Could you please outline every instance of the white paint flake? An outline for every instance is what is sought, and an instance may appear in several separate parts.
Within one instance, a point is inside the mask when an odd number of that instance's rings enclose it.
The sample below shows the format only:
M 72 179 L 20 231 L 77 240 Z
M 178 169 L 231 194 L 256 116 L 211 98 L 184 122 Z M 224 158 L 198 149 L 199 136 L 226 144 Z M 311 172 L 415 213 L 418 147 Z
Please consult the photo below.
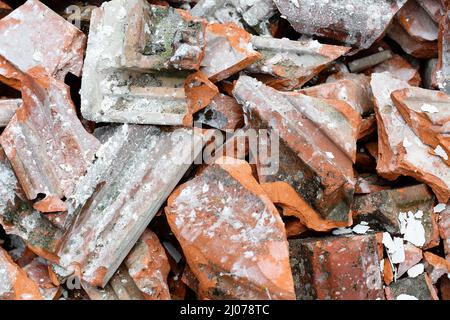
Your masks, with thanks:
M 407 272 L 407 273 L 410 278 L 414 278 L 418 276 L 424 272 L 424 265 L 423 263 L 419 263 L 409 269 Z
M 439 203 L 439 204 L 435 206 L 433 210 L 435 214 L 436 213 L 439 213 L 445 210 L 446 208 L 446 204 L 442 203 Z
M 396 300 L 418 300 L 417 298 L 411 295 L 405 294 L 399 294 L 401 295 L 397 296 Z
M 428 104 L 424 104 L 421 106 L 421 110 L 428 113 L 438 113 L 439 111 L 434 105 Z

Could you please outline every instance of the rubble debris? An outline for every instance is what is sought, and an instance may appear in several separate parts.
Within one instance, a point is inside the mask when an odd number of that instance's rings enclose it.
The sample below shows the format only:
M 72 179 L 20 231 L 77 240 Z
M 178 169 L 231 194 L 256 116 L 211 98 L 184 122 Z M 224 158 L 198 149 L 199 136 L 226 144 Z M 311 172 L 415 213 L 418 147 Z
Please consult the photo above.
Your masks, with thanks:
M 357 73 L 363 71 L 367 69 L 375 66 L 391 58 L 392 58 L 392 52 L 389 50 L 384 50 L 379 52 L 378 52 L 362 58 L 351 61 L 348 65 L 350 71 L 354 73 Z
M 396 90 L 408 88 L 409 86 L 406 82 L 393 78 L 387 73 L 376 73 L 372 75 L 371 85 L 373 93 L 375 97 L 375 107 L 378 129 L 378 139 L 379 155 L 377 165 L 377 172 L 383 177 L 394 180 L 401 175 L 411 176 L 420 181 L 428 184 L 433 190 L 440 202 L 446 202 L 450 196 L 450 171 L 442 158 L 432 154 L 431 149 L 426 145 L 415 135 L 413 130 L 409 127 L 392 101 L 390 95 Z
M 355 0 L 335 1 L 337 0 L 327 1 L 323 0 L 315 1 L 300 0 L 296 1 L 286 0 L 274 0 L 279 10 L 286 18 L 297 32 L 313 36 L 318 36 L 330 38 L 345 44 L 362 49 L 367 49 L 383 35 L 391 20 L 397 12 L 406 2 L 406 0 L 396 0 L 392 1 L 382 0 L 367 0 L 363 1 Z
M 38 284 L 40 292 L 44 300 L 54 300 L 58 298 L 61 293 L 61 288 L 53 284 L 49 274 L 48 268 L 48 264 L 46 260 L 40 257 L 37 257 L 30 262 L 30 263 L 23 267 L 23 269 L 26 273 L 30 280 L 31 280 Z
M 320 299 L 345 300 L 384 299 L 384 295 L 380 270 L 379 253 L 380 234 L 367 234 L 365 235 L 347 235 L 335 237 L 314 238 L 289 240 L 290 256 L 297 298 L 302 300 Z
M 404 244 L 405 259 L 403 262 L 398 265 L 397 270 L 396 277 L 399 278 L 404 274 L 411 268 L 419 263 L 422 259 L 423 254 L 421 249 L 409 243 Z
M 42 300 L 43 298 L 36 283 L 28 277 L 24 270 L 17 266 L 5 250 L 0 247 L 0 300 Z
M 309 39 L 302 39 L 297 41 L 293 41 L 285 38 L 280 39 L 258 36 L 253 36 L 251 40 L 253 48 L 261 54 L 263 58 L 247 67 L 247 71 L 254 74 L 267 85 L 279 90 L 292 90 L 301 87 L 328 66 L 332 62 L 348 52 L 350 48 L 346 47 L 321 44 L 317 40 Z
M 164 129 L 152 126 L 132 125 L 111 126 L 104 134 L 109 137 L 96 154 L 97 159 L 89 168 L 85 176 L 80 179 L 74 192 L 68 199 L 69 215 L 67 224 L 70 228 L 58 251 L 60 266 L 66 269 L 73 268 L 80 276 L 82 280 L 92 285 L 104 287 L 129 252 L 159 208 L 201 151 L 207 137 L 186 128 Z
M 59 80 L 63 80 L 68 72 L 80 77 L 83 62 L 83 58 L 86 42 L 86 36 L 77 28 L 37 0 L 28 0 L 27 2 L 2 19 L 0 21 L 0 61 L 6 59 L 19 71 L 25 72 L 37 66 L 43 67 L 47 73 Z M 14 76 L 6 70 L 0 68 L 0 80 Z
M 372 97 L 369 78 L 362 75 L 351 79 L 343 78 L 345 79 L 338 79 L 325 83 L 300 90 L 303 94 L 319 98 L 330 99 L 335 99 L 342 100 L 346 102 L 362 115 L 370 114 L 373 110 Z
M 0 127 L 5 127 L 9 122 L 15 113 L 22 103 L 22 99 L 0 99 Z
M 417 300 L 438 300 L 438 297 L 436 291 L 433 286 L 429 277 L 426 273 L 422 273 L 422 274 L 414 278 L 404 278 L 392 283 L 391 285 L 385 288 L 386 294 L 386 298 L 389 300 L 396 300 L 402 295 L 407 295 L 413 297 Z
M 443 15 L 444 15 L 445 10 L 443 4 L 440 0 L 416 0 L 418 4 L 422 7 L 435 22 L 439 24 Z
M 93 159 L 95 152 L 99 145 L 98 141 L 93 136 L 86 132 L 76 115 L 76 109 L 70 97 L 69 87 L 62 82 L 50 77 L 40 68 L 32 69 L 22 79 L 22 95 L 23 103 L 12 118 L 0 137 L 0 142 L 28 199 L 34 199 L 40 194 L 61 198 L 70 196 L 77 180 L 82 176 Z
M 233 23 L 220 24 L 216 23 L 211 23 L 206 28 L 206 41 L 205 56 L 201 63 L 201 70 L 212 82 L 216 82 L 222 80 L 243 69 L 255 62 L 261 59 L 261 54 L 254 50 L 252 44 L 252 38 L 250 34 Z
M 101 8 L 93 10 L 81 90 L 81 110 L 84 118 L 95 121 L 148 124 L 183 125 L 192 120 L 191 107 L 197 103 L 188 104 L 185 88 L 185 82 L 188 70 L 198 69 L 200 60 L 202 59 L 205 45 L 204 22 L 191 17 L 184 11 L 166 7 L 150 6 L 143 0 L 114 0 L 104 4 Z M 155 27 L 154 21 L 161 21 Z
M 438 223 L 439 227 L 439 232 L 440 236 L 443 241 L 444 252 L 445 252 L 447 259 L 449 259 L 450 257 L 450 207 L 448 207 L 440 213 L 440 218 Z
M 237 103 L 235 99 L 221 93 L 217 93 L 214 97 L 208 105 L 208 106 L 198 112 L 194 117 L 194 121 L 220 130 L 232 132 L 244 126 L 244 117 L 242 107 Z
M 419 72 L 419 65 L 414 66 L 401 56 L 397 54 L 393 54 L 392 58 L 389 59 L 373 67 L 374 68 L 367 69 L 363 72 L 367 75 L 374 73 L 379 73 L 388 72 L 395 78 L 408 82 L 409 85 L 414 86 L 420 86 L 421 82 L 421 76 Z
M 450 47 L 449 49 L 450 41 L 450 10 L 444 14 L 440 24 L 438 43 L 438 59 L 436 67 L 436 83 L 439 89 L 440 90 L 450 95 L 450 82 L 448 81 L 450 74 Z
M 405 121 L 408 125 L 421 140 L 432 148 L 435 154 L 439 156 L 450 166 L 450 135 L 449 131 L 450 121 L 450 97 L 444 93 L 438 91 L 419 88 L 409 88 L 398 90 L 391 93 L 392 100 Z M 437 152 L 440 148 L 443 152 Z
M 416 213 L 421 212 L 421 217 L 417 219 L 424 232 L 424 242 L 420 245 L 429 248 L 439 245 L 439 238 L 437 222 L 437 217 L 433 210 L 435 198 L 425 185 L 422 184 L 403 188 L 383 190 L 359 196 L 355 196 L 352 208 L 353 218 L 354 222 L 367 221 L 372 224 L 379 225 L 385 230 L 392 234 L 403 234 L 402 225 L 401 217 L 409 213 Z M 414 216 L 413 220 L 416 220 Z
M 343 101 L 319 99 L 296 93 L 283 94 L 248 76 L 241 76 L 237 82 L 233 93 L 238 102 L 244 105 L 249 121 L 250 128 L 266 128 L 276 131 L 280 138 L 279 167 L 278 173 L 266 175 L 258 173 L 260 182 L 274 202 L 294 209 L 302 223 L 311 228 L 319 231 L 330 230 L 330 222 L 339 224 L 332 227 L 345 226 L 349 221 L 349 208 L 353 194 L 355 181 L 353 176 L 352 163 L 356 156 L 356 138 L 359 130 L 360 118 L 359 114 Z
M 61 231 L 56 227 L 44 216 L 32 208 L 31 203 L 27 200 L 25 195 L 19 184 L 10 164 L 2 149 L 0 147 L 0 223 L 8 234 L 17 235 L 22 239 L 33 252 L 51 261 L 58 261 L 54 255 L 58 241 L 61 236 Z
M 210 21 L 222 23 L 232 22 L 241 27 L 246 25 L 262 32 L 269 27 L 266 26 L 268 19 L 272 17 L 276 12 L 276 7 L 272 0 L 257 0 L 253 1 L 229 0 L 217 0 L 213 1 L 205 0 L 199 0 L 195 6 L 189 11 L 192 15 L 206 18 Z
M 436 41 L 438 38 L 438 33 L 439 27 L 432 18 L 423 8 L 416 0 L 408 1 L 397 13 L 396 18 L 400 24 L 410 36 L 414 38 L 418 41 Z
M 205 297 L 217 299 L 295 299 L 294 288 L 289 265 L 288 248 L 283 224 L 277 210 L 261 187 L 252 176 L 251 168 L 245 161 L 229 158 L 219 158 L 214 164 L 205 168 L 200 174 L 176 189 L 169 198 L 166 213 L 169 224 L 182 247 L 191 271 L 199 282 L 198 289 Z
M 410 35 L 396 20 L 390 26 L 387 32 L 388 37 L 390 38 L 400 45 L 403 50 L 408 54 L 412 55 L 413 57 L 423 59 L 427 59 L 436 58 L 438 55 L 438 47 L 436 41 L 419 41 L 415 38 Z
M 437 283 L 437 282 L 441 277 L 450 273 L 450 261 L 447 260 L 430 252 L 424 252 L 425 268 L 433 284 Z
M 127 257 L 124 262 L 129 274 L 143 295 L 148 300 L 170 300 L 170 294 L 167 282 L 167 278 L 170 270 L 170 266 L 166 255 L 164 249 L 160 243 L 157 236 L 151 231 L 147 229 L 141 237 Z

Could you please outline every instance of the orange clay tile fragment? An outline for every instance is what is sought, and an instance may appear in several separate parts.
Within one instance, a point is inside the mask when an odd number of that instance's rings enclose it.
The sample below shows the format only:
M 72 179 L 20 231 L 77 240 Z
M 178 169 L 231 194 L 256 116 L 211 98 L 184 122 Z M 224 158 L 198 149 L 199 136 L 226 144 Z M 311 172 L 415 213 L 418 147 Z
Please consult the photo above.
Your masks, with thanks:
M 201 64 L 201 70 L 211 81 L 216 82 L 225 79 L 234 74 L 244 69 L 261 58 L 261 54 L 253 50 L 251 42 L 251 35 L 244 30 L 233 23 L 217 24 L 219 23 L 211 23 L 206 28 L 206 41 L 205 56 Z
M 404 28 L 395 20 L 391 25 L 387 32 L 387 36 L 399 44 L 404 51 L 409 54 L 416 58 L 425 59 L 434 58 L 438 56 L 438 52 L 437 41 L 419 41 L 415 38 L 408 34 Z
M 414 278 L 409 277 L 398 280 L 395 282 L 391 283 L 391 285 L 385 288 L 386 298 L 388 300 L 394 300 L 403 299 L 405 295 L 409 296 L 408 298 L 416 300 L 438 300 L 438 296 L 429 276 L 425 273 L 422 274 Z
M 371 115 L 362 119 L 361 125 L 360 128 L 358 135 L 358 140 L 362 139 L 376 132 L 376 128 L 377 128 L 375 115 Z M 371 151 L 370 149 L 369 152 Z
M 446 276 L 450 271 L 450 261 L 447 260 L 430 252 L 424 252 L 425 269 L 434 285 L 442 276 Z
M 297 236 L 307 231 L 309 229 L 298 219 L 293 217 L 293 218 L 286 221 L 285 222 L 285 228 L 287 237 Z M 284 213 L 289 210 L 283 210 Z M 285 214 L 288 215 L 290 214 Z
M 39 258 L 34 258 L 30 263 L 26 265 L 23 269 L 31 280 L 38 284 L 42 297 L 46 300 L 54 300 L 58 298 L 61 292 L 60 287 L 54 285 L 50 277 L 49 272 L 48 264 L 45 259 Z
M 444 6 L 441 0 L 416 0 L 416 1 L 429 15 L 436 23 L 440 23 L 441 19 L 444 14 L 445 11 Z
M 385 258 L 383 264 L 383 278 L 384 282 L 386 285 L 390 285 L 392 282 L 394 278 L 394 274 L 393 272 L 391 262 L 390 264 L 389 259 Z
M 70 97 L 69 88 L 62 82 L 50 77 L 40 67 L 29 71 L 22 81 L 22 95 L 23 103 L 11 120 L 0 137 L 0 141 L 12 165 L 20 183 L 26 194 L 28 199 L 35 199 L 39 193 L 60 198 L 70 195 L 78 178 L 82 176 L 93 159 L 95 151 L 99 146 L 97 139 L 85 131 L 81 123 L 77 117 L 75 107 Z
M 13 116 L 22 103 L 22 99 L 0 99 L 0 127 L 5 127 Z
M 280 12 L 290 23 L 297 32 L 308 35 L 329 38 L 356 48 L 365 49 L 369 48 L 372 44 L 384 35 L 385 30 L 396 13 L 406 2 L 406 0 L 327 0 L 317 0 L 313 1 L 307 0 L 274 0 Z
M 393 57 L 378 65 L 365 71 L 364 73 L 369 76 L 373 73 L 377 73 L 388 72 L 395 78 L 405 81 L 409 84 L 413 86 L 420 86 L 421 82 L 421 78 L 419 70 L 419 66 L 414 66 L 401 56 L 394 53 Z
M 262 59 L 249 66 L 246 70 L 251 73 L 262 75 L 261 80 L 266 84 L 278 90 L 291 90 L 302 86 L 328 66 L 332 62 L 349 51 L 350 47 L 337 46 L 322 44 L 315 40 L 309 39 L 294 41 L 286 38 L 280 39 L 257 36 L 252 36 L 252 44 L 254 49 L 261 53 Z
M 438 223 L 440 238 L 442 239 L 443 243 L 444 250 L 447 259 L 450 259 L 450 207 L 448 204 L 445 209 L 441 212 L 439 213 L 440 217 Z
M 178 187 L 168 199 L 168 205 L 165 209 L 169 225 L 180 243 L 189 266 L 198 281 L 199 295 L 209 299 L 295 299 L 293 281 L 289 263 L 288 246 L 282 220 L 276 208 L 252 175 L 251 167 L 245 161 L 222 157 L 191 180 Z
M 359 75 L 352 78 L 345 79 L 347 78 L 333 80 L 329 82 L 301 90 L 300 92 L 307 95 L 319 98 L 344 100 L 346 102 L 359 113 L 362 115 L 370 114 L 373 110 L 372 96 L 370 86 L 370 79 L 363 75 Z
M 18 267 L 4 249 L 0 247 L 0 300 L 42 300 L 43 298 L 36 283 L 28 277 L 24 270 Z
M 182 121 L 185 126 L 192 126 L 193 114 L 206 107 L 219 92 L 218 88 L 201 72 L 197 71 L 186 78 L 185 83 L 185 92 L 187 99 L 188 108 L 188 112 Z
M 397 108 L 409 126 L 423 142 L 433 148 L 433 153 L 439 156 L 450 166 L 450 96 L 442 92 L 434 90 L 430 90 L 419 88 L 409 88 L 392 92 L 391 97 Z
M 356 157 L 356 140 L 360 123 L 360 114 L 343 101 L 315 98 L 294 92 L 284 93 L 267 86 L 253 78 L 246 76 L 241 76 L 237 82 L 233 92 L 234 96 L 246 109 L 249 127 L 256 130 L 267 129 L 279 138 L 279 160 L 275 171 L 263 165 L 272 160 L 264 152 L 252 155 L 257 159 L 258 177 L 260 182 L 269 183 L 284 181 L 280 186 L 287 191 L 281 192 L 282 199 L 291 200 L 298 206 L 299 211 L 303 210 L 303 205 L 307 204 L 320 215 L 323 219 L 339 223 L 348 222 L 349 206 L 353 195 L 354 185 L 352 162 Z M 289 190 L 288 186 L 293 187 L 298 194 L 295 198 Z
M 440 202 L 446 203 L 450 196 L 450 171 L 444 160 L 440 157 L 432 154 L 433 149 L 422 142 L 408 125 L 391 99 L 391 93 L 397 90 L 411 87 L 405 82 L 394 78 L 387 73 L 376 73 L 372 75 L 371 84 L 375 99 L 375 109 L 377 118 L 379 155 L 377 165 L 377 171 L 382 177 L 393 180 L 402 175 L 410 176 L 429 185 L 437 196 Z
M 419 41 L 436 41 L 438 37 L 438 26 L 435 22 L 425 10 L 420 6 L 416 0 L 412 0 L 407 2 L 399 11 L 396 16 L 396 18 L 401 26 L 406 30 L 410 36 Z
M 167 277 L 170 270 L 170 266 L 164 249 L 155 233 L 147 229 L 135 245 L 134 247 L 127 257 L 124 262 L 129 274 L 139 289 L 147 300 L 170 300 L 170 295 L 167 281 Z
M 2 1 L 0 1 L 0 19 L 7 15 L 8 14 L 12 11 L 12 8 L 7 4 Z
M 33 208 L 41 212 L 54 212 L 67 211 L 67 205 L 62 200 L 55 196 L 49 196 L 33 204 Z
M 423 256 L 422 251 L 422 250 L 408 242 L 404 244 L 405 255 L 405 259 L 404 262 L 400 263 L 397 268 L 397 278 L 399 278 L 404 274 L 412 267 L 421 261 Z
M 197 114 L 194 121 L 225 131 L 229 131 L 232 132 L 244 126 L 244 117 L 243 110 L 240 104 L 237 103 L 235 99 L 229 96 L 219 93 L 213 99 L 208 106 Z
M 3 35 L 0 38 L 0 65 L 2 62 L 3 58 L 10 61 L 18 70 L 25 72 L 34 67 L 41 66 L 52 76 L 60 80 L 64 79 L 65 75 L 69 72 L 77 76 L 81 75 L 81 71 L 83 64 L 83 57 L 86 44 L 86 37 L 81 30 L 80 30 L 37 0 L 28 0 L 25 4 L 19 7 L 6 17 L 0 20 L 0 33 Z M 3 75 L 9 78 L 11 74 L 7 71 L 0 69 L 0 81 Z
M 383 289 L 378 249 L 380 240 L 379 234 L 366 234 L 364 235 L 350 235 L 334 237 L 297 239 L 289 241 L 291 265 L 295 281 L 297 299 L 304 300 L 316 299 L 321 300 L 329 299 L 334 300 L 367 300 L 384 299 Z

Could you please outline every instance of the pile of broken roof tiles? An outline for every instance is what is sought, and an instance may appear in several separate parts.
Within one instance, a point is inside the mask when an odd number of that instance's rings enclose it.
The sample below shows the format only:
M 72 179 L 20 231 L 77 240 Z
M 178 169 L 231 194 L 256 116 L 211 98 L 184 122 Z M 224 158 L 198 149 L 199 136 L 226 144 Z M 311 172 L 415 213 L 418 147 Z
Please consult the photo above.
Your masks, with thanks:
M 212 0 L 0 1 L 0 299 L 148 299 L 356 299 L 450 300 L 450 0 Z M 252 133 L 277 139 L 277 170 L 267 171 L 267 159 L 252 145 Z M 215 154 L 210 162 L 196 160 L 208 149 Z M 227 133 L 226 139 L 217 139 L 217 133 Z

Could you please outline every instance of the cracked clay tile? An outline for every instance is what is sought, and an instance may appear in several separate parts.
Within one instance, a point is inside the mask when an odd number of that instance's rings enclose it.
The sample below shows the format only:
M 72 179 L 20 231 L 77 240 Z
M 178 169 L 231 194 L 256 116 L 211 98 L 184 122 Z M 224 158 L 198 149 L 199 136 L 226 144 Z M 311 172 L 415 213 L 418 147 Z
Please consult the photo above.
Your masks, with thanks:
M 329 45 L 320 43 L 316 40 L 308 39 L 293 41 L 286 38 L 280 39 L 257 36 L 252 36 L 251 42 L 255 50 L 259 52 L 262 56 L 261 60 L 255 62 L 246 69 L 248 72 L 261 75 L 261 80 L 266 84 L 279 90 L 291 90 L 301 87 L 312 78 L 318 74 L 332 62 L 348 52 L 351 48 L 347 47 Z
M 244 126 L 244 117 L 241 105 L 237 103 L 235 99 L 222 93 L 217 93 L 207 107 L 202 110 L 195 115 L 194 120 L 204 125 L 207 125 L 220 130 L 233 132 L 238 129 Z
M 0 300 L 42 300 L 43 298 L 36 283 L 28 277 L 24 270 L 17 266 L 12 259 L 4 249 L 0 247 Z
M 252 175 L 251 168 L 247 162 L 223 156 L 191 180 L 178 187 L 170 196 L 165 210 L 170 227 L 180 243 L 189 266 L 198 281 L 198 289 L 201 296 L 211 299 L 295 299 L 292 276 L 289 264 L 288 245 L 283 223 L 276 208 Z
M 297 32 L 304 34 L 330 38 L 351 46 L 363 49 L 367 49 L 376 41 L 382 37 L 391 20 L 397 12 L 406 2 L 406 0 L 330 0 L 299 0 L 295 1 L 289 0 L 274 0 L 279 10 L 286 18 Z
M 146 124 L 177 125 L 187 124 L 191 116 L 190 112 L 193 106 L 188 104 L 187 93 L 185 89 L 185 82 L 188 71 L 164 69 L 167 61 L 159 61 L 159 56 L 151 55 L 153 51 L 166 50 L 167 54 L 171 53 L 172 48 L 163 46 L 165 39 L 161 30 L 151 38 L 155 41 L 148 43 L 148 55 L 142 55 L 142 50 L 135 44 L 124 45 L 127 41 L 131 42 L 133 37 L 132 29 L 127 33 L 125 27 L 141 23 L 142 15 L 149 10 L 144 10 L 147 6 L 143 0 L 133 0 L 129 2 L 122 0 L 114 0 L 106 3 L 100 8 L 93 10 L 81 89 L 81 111 L 84 118 L 98 122 L 120 122 Z M 181 28 L 180 33 L 174 34 L 171 25 L 169 31 L 171 37 L 182 38 L 193 32 L 196 38 L 203 27 L 200 22 L 191 27 Z M 179 67 L 189 65 L 190 49 L 182 50 L 183 44 L 179 45 L 181 60 L 174 58 L 173 63 L 179 63 Z M 167 24 L 170 19 L 163 14 L 169 9 L 151 6 L 162 15 L 164 21 L 163 28 L 168 28 Z M 133 13 L 133 9 L 137 6 L 142 12 L 138 15 Z M 176 11 L 183 22 L 184 13 Z M 172 16 L 176 14 L 170 8 Z M 140 55 L 142 59 L 133 56 Z
M 450 165 L 450 97 L 445 93 L 434 90 L 430 90 L 419 88 L 405 88 L 407 89 L 397 90 L 391 93 L 392 100 L 408 125 L 422 141 L 424 143 L 432 147 L 434 154 L 441 157 L 449 167 Z
M 256 129 L 266 129 L 280 137 L 279 148 L 279 170 L 275 172 L 261 172 L 262 165 L 258 165 L 258 173 L 260 181 L 273 201 L 297 209 L 297 217 L 309 228 L 319 231 L 326 231 L 334 227 L 349 224 L 349 207 L 353 196 L 354 184 L 352 161 L 356 156 L 356 138 L 359 130 L 360 118 L 358 113 L 343 101 L 320 99 L 297 93 L 285 93 L 277 91 L 248 76 L 241 76 L 237 82 L 233 93 L 235 97 L 243 106 L 251 128 Z M 265 163 L 265 159 L 257 159 L 259 163 Z
M 367 234 L 363 235 L 348 235 L 335 237 L 313 238 L 289 240 L 290 254 L 290 259 L 296 291 L 297 299 L 302 300 L 316 299 L 321 300 L 329 299 L 336 300 L 368 300 L 384 299 L 384 296 L 378 249 L 381 242 L 378 234 Z
M 424 248 L 430 248 L 439 244 L 439 239 L 437 221 L 437 217 L 433 210 L 435 198 L 425 184 L 418 185 L 395 189 L 384 190 L 367 194 L 368 195 L 355 196 L 352 207 L 353 217 L 354 221 L 370 221 L 381 226 L 385 230 L 393 234 L 400 234 L 402 227 L 401 222 L 399 218 L 401 214 L 411 212 L 415 214 L 420 211 L 423 213 L 419 220 L 424 229 L 424 235 L 425 239 Z
M 420 6 L 416 0 L 411 0 L 406 3 L 397 13 L 396 18 L 400 24 L 410 36 L 419 41 L 436 41 L 438 38 L 438 33 L 439 27 L 426 11 Z
M 85 281 L 92 285 L 104 287 L 130 251 L 162 204 L 201 151 L 207 137 L 207 133 L 199 133 L 193 129 L 183 128 L 172 128 L 124 124 L 119 126 L 111 126 L 105 134 L 108 138 L 96 153 L 97 159 L 89 168 L 85 176 L 80 179 L 73 194 L 68 200 L 69 213 L 67 224 L 70 228 L 63 239 L 58 251 L 60 266 L 67 270 L 73 270 Z
M 434 58 L 438 56 L 438 47 L 436 41 L 419 41 L 415 38 L 409 35 L 407 31 L 396 21 L 393 21 L 389 28 L 387 32 L 387 36 L 399 44 L 404 51 L 409 54 L 416 58 L 427 59 Z
M 58 241 L 62 234 L 60 230 L 56 227 L 43 215 L 32 208 L 32 204 L 27 200 L 19 184 L 10 164 L 3 151 L 0 146 L 0 222 L 7 234 L 16 235 L 22 239 L 33 252 L 52 261 L 57 261 L 57 258 L 54 254 Z
M 407 272 L 410 268 L 414 266 L 422 260 L 423 254 L 422 250 L 408 242 L 404 244 L 404 250 L 405 260 L 397 266 L 397 273 L 396 275 L 397 279 Z
M 45 68 L 46 72 L 60 80 L 64 80 L 65 75 L 69 72 L 77 76 L 80 76 L 83 63 L 83 58 L 86 42 L 86 37 L 81 30 L 80 30 L 37 0 L 28 0 L 27 2 L 2 19 L 0 21 L 0 61 L 4 58 L 9 61 L 19 70 L 25 72 L 34 67 L 39 66 Z M 5 74 L 4 70 L 0 68 L 0 79 L 4 76 L 8 77 L 8 73 Z
M 353 79 L 339 79 L 303 89 L 300 92 L 306 95 L 326 99 L 336 99 L 345 101 L 361 115 L 365 115 L 373 112 L 372 95 L 370 85 L 370 78 L 361 76 Z
M 397 90 L 411 87 L 406 82 L 393 78 L 387 73 L 373 73 L 371 84 L 375 99 L 375 109 L 377 118 L 379 155 L 377 165 L 377 172 L 385 178 L 393 180 L 401 175 L 410 176 L 429 185 L 433 190 L 440 202 L 446 202 L 450 196 L 450 171 L 442 158 L 433 154 L 431 148 L 423 143 L 415 134 L 413 130 L 409 127 L 391 99 L 391 93 Z
M 442 0 L 416 0 L 419 5 L 424 9 L 435 22 L 439 24 L 441 20 L 441 19 L 445 12 L 444 7 L 441 1 Z
M 254 50 L 251 41 L 252 36 L 247 32 L 233 23 L 227 23 L 223 24 L 215 23 L 210 23 L 206 28 L 206 43 L 205 56 L 201 64 L 201 70 L 211 81 L 216 82 L 225 79 L 234 74 L 244 69 L 253 63 L 261 59 L 261 54 Z
M 163 247 L 155 233 L 147 229 L 143 234 L 125 260 L 124 263 L 129 274 L 143 295 L 147 300 L 171 300 L 167 279 L 170 269 L 169 262 Z
M 22 103 L 22 99 L 0 99 L 0 127 L 5 127 L 9 122 L 15 113 Z
M 25 266 L 23 268 L 29 278 L 33 281 L 38 284 L 43 299 L 48 300 L 54 300 L 58 298 L 61 293 L 61 288 L 53 284 L 49 274 L 48 263 L 47 261 L 39 257 L 37 257 Z
M 437 255 L 430 252 L 424 252 L 425 269 L 431 280 L 434 285 L 442 276 L 447 276 L 450 272 L 450 261 L 447 260 Z
M 429 277 L 426 273 L 422 273 L 422 274 L 414 278 L 404 278 L 392 283 L 391 285 L 385 288 L 386 296 L 386 300 L 396 300 L 401 299 L 401 295 L 407 295 L 413 297 L 417 300 L 438 300 L 437 293 Z
M 22 95 L 23 103 L 11 120 L 0 137 L 0 142 L 9 160 L 28 199 L 34 199 L 40 194 L 59 198 L 68 197 L 71 193 L 77 180 L 83 175 L 93 159 L 95 152 L 99 145 L 97 139 L 85 131 L 81 123 L 77 117 L 75 107 L 70 97 L 69 87 L 62 82 L 50 77 L 40 68 L 35 68 L 22 78 Z
M 420 86 L 421 82 L 421 76 L 419 70 L 419 65 L 415 66 L 411 64 L 404 58 L 398 54 L 394 54 L 391 58 L 372 68 L 365 70 L 365 74 L 369 76 L 373 73 L 378 73 L 389 72 L 393 77 L 407 82 L 413 86 Z

